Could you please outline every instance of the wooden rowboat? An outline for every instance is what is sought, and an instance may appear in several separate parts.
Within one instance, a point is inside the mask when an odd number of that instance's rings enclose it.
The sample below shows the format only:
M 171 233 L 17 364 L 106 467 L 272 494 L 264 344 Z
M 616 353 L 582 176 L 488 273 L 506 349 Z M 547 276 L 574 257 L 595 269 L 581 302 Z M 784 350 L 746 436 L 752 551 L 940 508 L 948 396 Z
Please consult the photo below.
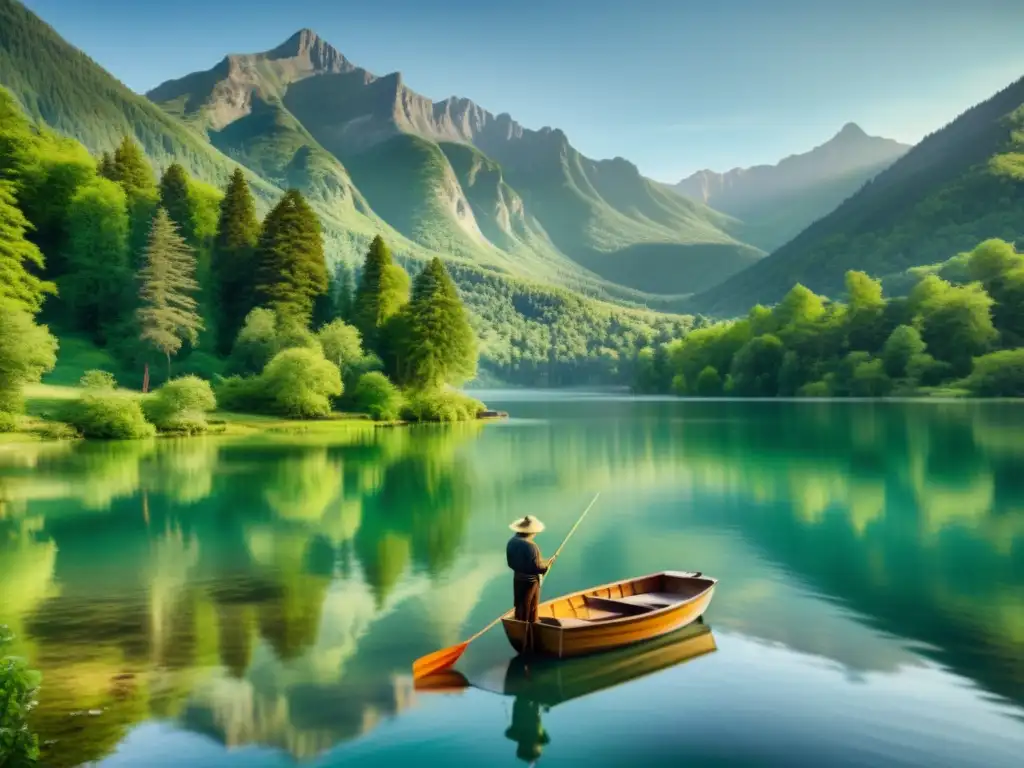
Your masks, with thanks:
M 502 616 L 502 622 L 509 641 L 515 651 L 559 658 L 565 658 L 600 652 L 656 638 L 688 625 L 701 617 L 710 603 L 717 580 L 699 573 L 668 571 L 625 580 L 578 592 L 541 603 L 538 610 L 538 622 L 533 624 L 516 620 L 512 610 Z

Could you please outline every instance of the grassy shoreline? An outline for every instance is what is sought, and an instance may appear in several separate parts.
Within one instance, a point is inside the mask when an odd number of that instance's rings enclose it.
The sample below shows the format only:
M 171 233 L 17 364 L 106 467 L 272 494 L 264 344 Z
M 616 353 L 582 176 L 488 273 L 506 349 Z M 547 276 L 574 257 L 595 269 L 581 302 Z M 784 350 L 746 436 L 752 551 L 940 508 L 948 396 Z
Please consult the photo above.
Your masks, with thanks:
M 325 433 L 354 429 L 373 429 L 391 422 L 375 422 L 363 414 L 336 413 L 326 420 L 301 420 L 256 414 L 215 411 L 207 415 L 210 427 L 205 436 L 243 436 L 264 433 Z M 27 386 L 25 393 L 26 412 L 17 431 L 0 434 L 0 445 L 49 441 L 87 439 L 59 433 L 62 423 L 54 416 L 71 401 L 78 399 L 83 392 L 79 387 L 45 384 Z M 158 433 L 156 438 L 183 437 L 175 433 Z M 131 392 L 142 398 L 142 392 Z

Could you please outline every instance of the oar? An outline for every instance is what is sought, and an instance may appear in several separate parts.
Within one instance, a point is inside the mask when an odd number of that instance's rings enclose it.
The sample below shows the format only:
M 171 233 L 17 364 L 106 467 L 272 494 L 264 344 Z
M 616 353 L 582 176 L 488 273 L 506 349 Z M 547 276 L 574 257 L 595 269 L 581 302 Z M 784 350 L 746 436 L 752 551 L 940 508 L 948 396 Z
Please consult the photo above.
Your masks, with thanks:
M 453 666 L 464 653 L 470 643 L 477 639 L 497 624 L 503 619 L 507 611 L 462 643 L 433 652 L 416 660 L 413 664 L 413 677 L 415 681 L 448 669 Z M 552 563 L 556 559 L 568 540 L 594 505 L 599 497 L 598 492 L 573 526 L 551 559 Z

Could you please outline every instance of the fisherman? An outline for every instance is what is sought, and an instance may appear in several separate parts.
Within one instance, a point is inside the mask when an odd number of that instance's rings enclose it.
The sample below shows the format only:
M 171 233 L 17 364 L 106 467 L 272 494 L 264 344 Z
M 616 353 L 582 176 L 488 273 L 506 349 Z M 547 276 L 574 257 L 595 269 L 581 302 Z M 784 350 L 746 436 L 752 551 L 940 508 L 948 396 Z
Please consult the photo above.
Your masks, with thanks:
M 536 534 L 544 530 L 545 526 L 537 519 L 528 515 L 508 526 L 516 534 L 508 541 L 506 552 L 508 565 L 513 571 L 515 619 L 533 623 L 537 621 L 540 591 L 540 577 L 548 571 L 554 560 L 545 561 L 542 557 L 539 548 L 533 539 Z

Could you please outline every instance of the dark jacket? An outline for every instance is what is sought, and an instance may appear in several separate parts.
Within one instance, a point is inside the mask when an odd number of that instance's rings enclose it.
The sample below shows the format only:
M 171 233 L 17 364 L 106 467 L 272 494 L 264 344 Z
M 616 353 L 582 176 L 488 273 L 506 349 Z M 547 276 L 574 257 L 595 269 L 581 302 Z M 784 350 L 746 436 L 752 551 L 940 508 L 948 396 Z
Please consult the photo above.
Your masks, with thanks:
M 539 580 L 539 576 L 545 574 L 548 569 L 548 564 L 543 560 L 539 548 L 533 541 L 521 536 L 515 535 L 508 541 L 506 550 L 508 567 L 515 572 L 515 578 L 526 581 L 535 582 Z

